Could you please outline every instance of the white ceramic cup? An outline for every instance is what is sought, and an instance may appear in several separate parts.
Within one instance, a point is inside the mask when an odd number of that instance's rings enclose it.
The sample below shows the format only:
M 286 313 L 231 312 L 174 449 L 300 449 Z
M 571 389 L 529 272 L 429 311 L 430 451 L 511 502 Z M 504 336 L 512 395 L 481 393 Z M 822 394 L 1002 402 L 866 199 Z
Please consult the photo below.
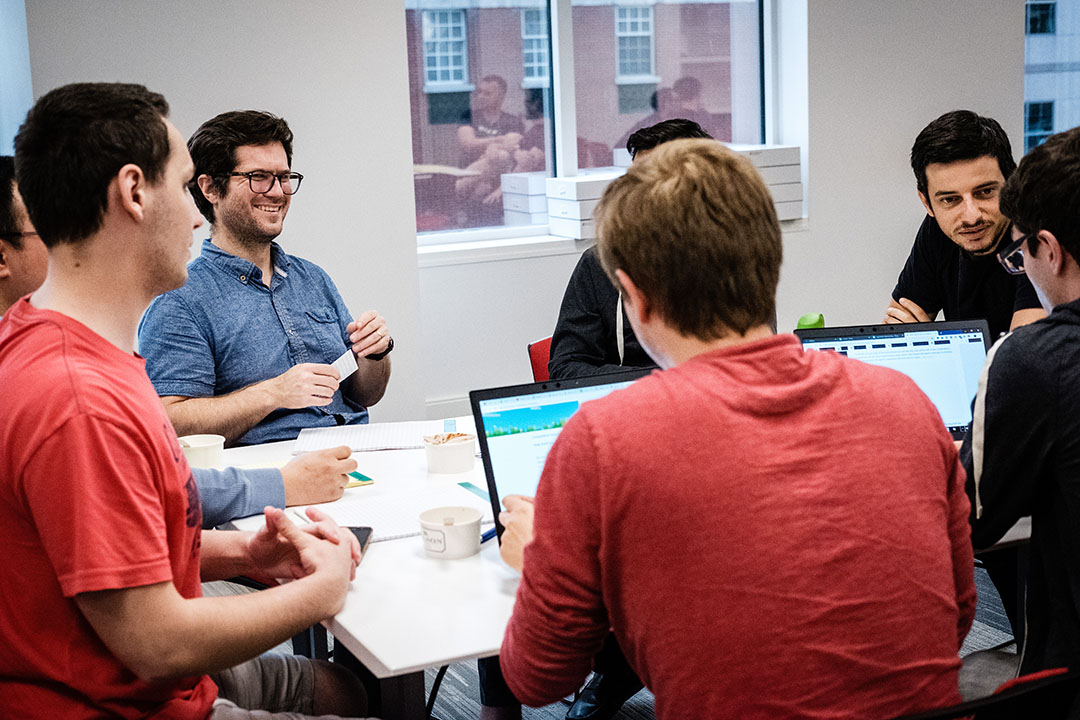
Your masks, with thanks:
M 475 508 L 462 506 L 452 506 L 429 509 L 420 514 L 421 533 L 426 554 L 431 557 L 443 559 L 455 559 L 468 557 L 477 553 L 480 548 L 480 532 L 482 513 Z
M 441 443 L 434 443 L 424 440 L 428 469 L 429 473 L 459 473 L 472 470 L 475 462 L 475 435 L 469 435 L 468 439 Z
M 211 468 L 220 467 L 223 463 L 223 454 L 225 438 L 221 435 L 211 434 L 199 434 L 179 437 L 181 448 L 190 466 L 194 468 Z

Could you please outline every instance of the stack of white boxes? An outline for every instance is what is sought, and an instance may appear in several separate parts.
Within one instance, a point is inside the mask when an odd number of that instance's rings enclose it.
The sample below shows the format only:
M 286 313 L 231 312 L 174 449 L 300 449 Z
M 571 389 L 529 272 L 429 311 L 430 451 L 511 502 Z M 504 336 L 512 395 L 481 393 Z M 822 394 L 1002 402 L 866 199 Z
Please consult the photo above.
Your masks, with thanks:
M 799 146 L 729 144 L 728 147 L 749 159 L 761 175 L 773 197 L 778 219 L 782 221 L 796 219 L 803 216 L 800 150 Z
M 550 178 L 546 181 L 549 233 L 554 236 L 583 240 L 594 239 L 596 235 L 593 213 L 607 185 L 626 171 L 625 167 L 584 168 L 576 177 Z
M 548 174 L 544 171 L 523 173 L 509 173 L 501 175 L 501 187 L 503 195 L 504 221 L 505 225 L 531 225 L 548 223 L 547 199 L 545 193 L 545 181 Z

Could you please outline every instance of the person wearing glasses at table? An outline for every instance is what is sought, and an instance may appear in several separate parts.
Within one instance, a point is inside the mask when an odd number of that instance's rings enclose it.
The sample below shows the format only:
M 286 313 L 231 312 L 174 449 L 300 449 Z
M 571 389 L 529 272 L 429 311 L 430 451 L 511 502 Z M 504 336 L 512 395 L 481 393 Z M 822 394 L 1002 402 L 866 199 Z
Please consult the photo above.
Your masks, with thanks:
M 367 408 L 382 399 L 390 376 L 393 344 L 385 319 L 372 309 L 353 317 L 328 274 L 314 263 L 286 253 L 276 242 L 294 194 L 299 190 L 303 176 L 291 169 L 293 135 L 284 119 L 262 111 L 231 111 L 207 120 L 187 142 L 196 169 L 191 191 L 198 208 L 211 225 L 210 238 L 204 242 L 200 256 L 190 263 L 188 281 L 183 287 L 155 298 L 139 326 L 140 353 L 147 359 L 147 371 L 178 434 L 213 433 L 225 436 L 229 444 L 247 445 L 295 438 L 301 429 L 368 422 Z M 344 379 L 332 363 L 351 348 L 359 368 Z
M 939 116 L 921 131 L 913 144 L 910 159 L 917 183 L 918 195 L 927 213 L 894 290 L 883 322 L 889 323 L 931 322 L 941 310 L 946 320 L 987 319 L 992 337 L 1045 316 L 1027 278 L 1006 275 L 993 256 L 1008 235 L 1009 222 L 997 205 L 1002 186 L 1016 167 L 1007 135 L 995 120 L 962 109 Z
M 1006 335 L 989 351 L 974 404 L 973 424 L 959 452 L 967 474 L 967 491 L 972 503 L 972 542 L 976 549 L 990 547 L 1021 517 L 1031 515 L 1030 565 L 1023 611 L 1026 622 L 1025 642 L 1019 653 L 1021 674 L 1056 667 L 1080 668 L 1080 475 L 1080 301 L 1080 127 L 1050 137 L 1024 157 L 1001 193 L 1001 209 L 1014 223 L 1001 254 L 1002 264 L 1013 273 L 1026 273 L 1049 316 Z
M 48 263 L 47 249 L 34 229 L 26 212 L 14 180 L 14 158 L 10 156 L 0 156 L 0 317 L 18 299 L 36 290 L 45 279 Z

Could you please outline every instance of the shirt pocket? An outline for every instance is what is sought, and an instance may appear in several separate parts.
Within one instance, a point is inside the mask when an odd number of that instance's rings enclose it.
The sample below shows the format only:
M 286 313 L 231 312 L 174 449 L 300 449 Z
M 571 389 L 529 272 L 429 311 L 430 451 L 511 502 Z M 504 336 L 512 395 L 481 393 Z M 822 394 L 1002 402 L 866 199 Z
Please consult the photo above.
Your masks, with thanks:
M 316 362 L 331 364 L 347 349 L 337 315 L 331 308 L 316 308 L 305 310 L 307 321 L 311 330 L 310 337 L 307 343 Z

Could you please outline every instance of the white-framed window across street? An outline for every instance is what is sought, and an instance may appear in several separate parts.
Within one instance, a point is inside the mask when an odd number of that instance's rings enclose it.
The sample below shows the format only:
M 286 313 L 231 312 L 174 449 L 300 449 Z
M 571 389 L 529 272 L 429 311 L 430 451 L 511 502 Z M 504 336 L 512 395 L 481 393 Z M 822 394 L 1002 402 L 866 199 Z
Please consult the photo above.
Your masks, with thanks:
M 764 140 L 762 0 L 402 0 L 406 14 L 418 245 L 446 245 L 457 243 L 512 242 L 510 238 L 569 237 L 556 231 L 567 217 L 548 214 L 545 178 L 608 169 L 625 160 L 626 138 L 639 128 L 677 117 L 692 119 L 718 140 L 756 145 Z M 589 218 L 569 218 L 580 224 Z
M 548 87 L 550 75 L 549 50 L 548 15 L 543 9 L 522 9 L 521 14 L 521 29 L 523 60 L 523 87 Z
M 1026 5 L 1026 34 L 1030 35 L 1051 34 L 1056 34 L 1056 2 L 1041 1 L 1037 2 L 1028 1 Z
M 468 60 L 466 14 L 464 9 L 447 9 L 445 10 L 430 10 L 422 12 L 423 53 L 425 89 L 429 91 L 468 84 Z
M 617 47 L 617 77 L 623 81 L 638 79 L 654 80 L 655 73 L 653 8 L 649 6 L 633 6 L 629 7 L 616 7 L 615 22 L 615 31 Z

